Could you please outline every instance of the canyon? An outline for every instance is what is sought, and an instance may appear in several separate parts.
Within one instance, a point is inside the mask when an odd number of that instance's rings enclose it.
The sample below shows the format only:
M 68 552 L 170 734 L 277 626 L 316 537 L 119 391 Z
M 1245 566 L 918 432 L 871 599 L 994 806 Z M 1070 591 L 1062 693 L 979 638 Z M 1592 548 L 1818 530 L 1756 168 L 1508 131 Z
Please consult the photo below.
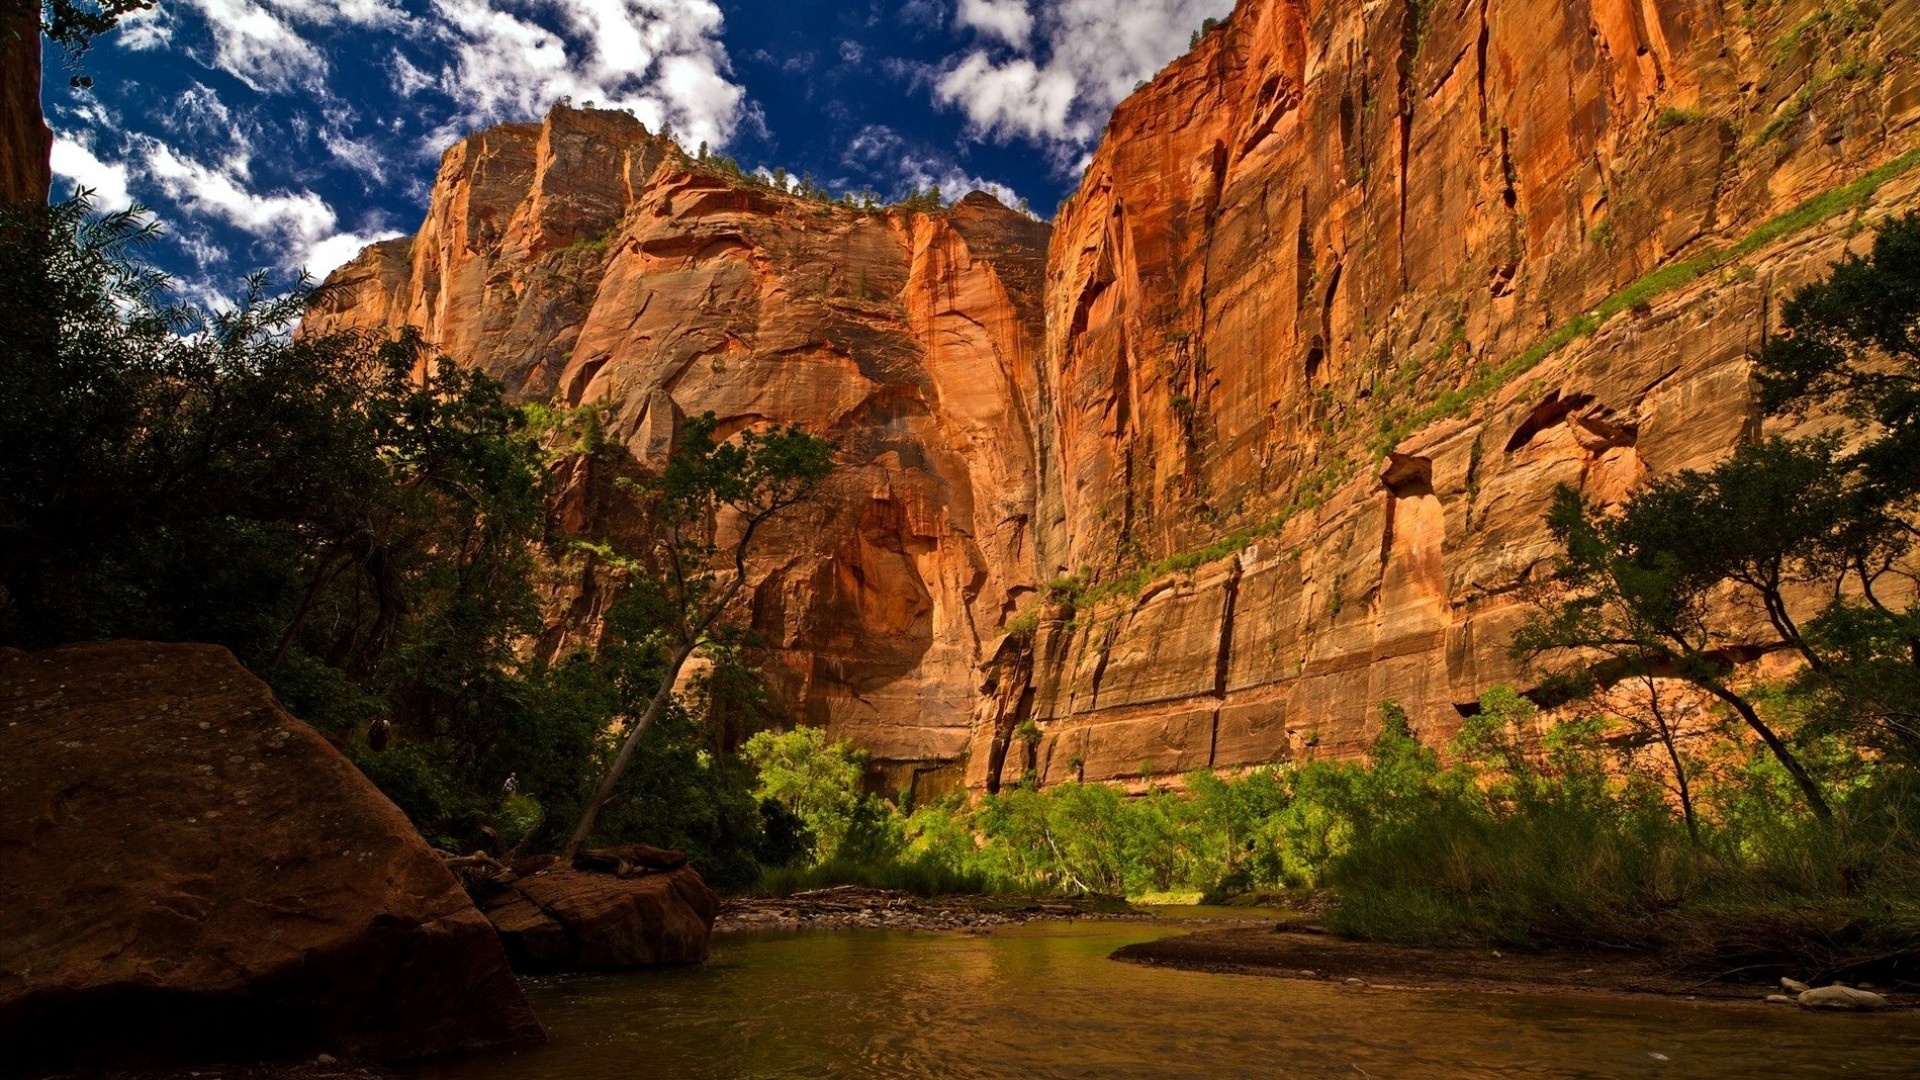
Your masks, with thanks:
M 841 468 L 818 504 L 785 518 L 755 557 L 751 610 L 784 709 L 870 752 L 877 786 L 921 797 L 1032 778 L 1155 784 L 1189 771 L 1363 752 L 1384 699 L 1401 704 L 1422 739 L 1446 740 L 1488 685 L 1537 681 L 1506 648 L 1555 552 L 1541 517 L 1557 484 L 1615 504 L 1650 475 L 1712 463 L 1759 430 L 1748 361 L 1786 294 L 1867 241 L 1878 218 L 1920 207 L 1920 1 L 1729 6 L 1713 0 L 1246 1 L 1118 107 L 1078 186 L 1049 225 L 974 193 L 947 209 L 859 208 L 778 191 L 650 133 L 625 113 L 558 106 L 540 123 L 491 127 L 446 151 L 420 231 L 370 248 L 331 276 L 303 331 L 419 329 L 451 361 L 493 373 L 518 400 L 593 412 L 598 430 L 640 468 L 663 461 L 684 418 L 713 411 L 724 433 L 790 422 L 836 440 Z M 619 581 L 587 552 L 551 568 L 544 656 L 592 645 Z M 557 479 L 556 526 L 618 537 L 617 464 L 580 457 Z

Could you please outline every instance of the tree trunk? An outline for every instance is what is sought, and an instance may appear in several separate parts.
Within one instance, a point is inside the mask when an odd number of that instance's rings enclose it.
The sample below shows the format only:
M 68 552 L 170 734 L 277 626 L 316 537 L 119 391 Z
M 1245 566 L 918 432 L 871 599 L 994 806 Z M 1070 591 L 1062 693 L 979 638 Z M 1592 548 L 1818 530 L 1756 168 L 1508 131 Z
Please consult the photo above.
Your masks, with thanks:
M 614 761 L 583 812 L 563 851 L 563 857 L 570 863 L 590 834 L 601 810 L 629 765 L 642 736 L 655 721 L 670 699 L 681 670 L 693 651 L 693 645 L 683 645 L 674 655 L 662 677 L 662 681 L 641 717 L 627 735 Z
M 1744 698 L 1712 679 L 1700 679 L 1697 684 L 1731 706 L 1759 736 L 1797 784 L 1815 816 L 1824 822 L 1831 822 L 1833 814 L 1818 785 L 1781 739 L 1771 729 Z

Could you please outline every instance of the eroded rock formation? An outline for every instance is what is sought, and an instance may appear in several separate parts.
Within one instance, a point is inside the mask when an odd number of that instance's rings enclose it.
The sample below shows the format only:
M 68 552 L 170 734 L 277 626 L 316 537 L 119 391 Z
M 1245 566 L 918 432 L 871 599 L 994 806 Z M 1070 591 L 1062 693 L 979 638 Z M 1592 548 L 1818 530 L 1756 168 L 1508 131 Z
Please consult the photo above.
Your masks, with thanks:
M 1506 655 L 1522 587 L 1553 553 L 1541 519 L 1555 484 L 1571 482 L 1597 503 L 1617 500 L 1646 474 L 1711 463 L 1754 428 L 1747 362 L 1783 292 L 1816 276 L 1874 216 L 1920 205 L 1910 151 L 1920 144 L 1920 7 L 1908 0 L 1864 7 L 1800 2 L 1737 11 L 1709 0 L 1348 4 L 1245 0 L 1230 21 L 1120 106 L 1078 192 L 1057 218 L 1049 256 L 1046 364 L 1054 391 L 1060 503 L 1041 509 L 1039 546 L 1082 586 L 1043 623 L 1030 661 L 1040 780 L 1125 778 L 1267 762 L 1306 752 L 1356 754 L 1377 730 L 1377 702 L 1400 702 L 1422 736 L 1445 739 L 1488 684 L 1531 680 Z M 1899 158 L 1873 196 L 1768 223 Z M 976 736 L 976 755 L 1017 720 L 1002 712 Z
M 415 237 L 374 246 L 332 276 L 335 292 L 307 322 L 310 329 L 417 326 L 454 360 L 493 372 L 520 398 L 599 408 L 608 435 L 644 463 L 659 463 L 683 417 L 715 411 L 725 435 L 759 422 L 796 423 L 839 442 L 842 467 L 821 507 L 782 519 L 754 573 L 753 623 L 780 654 L 780 692 L 797 717 L 857 740 L 904 785 L 918 766 L 949 767 L 965 754 L 981 660 L 1032 585 L 1031 516 L 1037 475 L 1041 274 L 1046 227 L 979 194 L 940 214 L 862 211 L 827 205 L 740 183 L 683 156 L 623 113 L 556 108 L 542 124 L 497 126 L 446 152 L 426 222 Z M 591 561 L 562 589 L 542 648 L 556 653 L 594 639 L 607 586 Z M 584 466 L 563 492 L 558 514 L 575 527 L 616 530 L 619 507 Z
M 114 642 L 0 657 L 0 901 L 0 1072 L 79 1061 L 331 1054 L 392 1060 L 538 1039 L 542 1034 L 490 924 L 402 814 L 320 735 L 282 710 L 267 687 L 218 646 Z
M 1754 430 L 1747 361 L 1783 292 L 1816 276 L 1877 215 L 1919 205 L 1920 14 L 1915 0 L 1849 6 L 1799 0 L 1734 12 L 1711 0 L 1460 0 L 1353 5 L 1304 0 L 1244 0 L 1231 18 L 1119 107 L 1078 191 L 1048 230 L 976 195 L 945 214 L 861 213 L 747 187 L 689 162 L 617 114 L 569 111 L 476 135 L 448 152 L 422 232 L 372 249 L 334 277 L 340 287 L 315 327 L 418 325 L 458 362 L 483 365 L 527 398 L 603 406 L 612 436 L 645 462 L 660 459 L 681 416 L 713 409 L 729 426 L 796 421 L 840 439 L 847 467 L 828 506 L 785 529 L 758 573 L 754 620 L 784 655 L 784 694 L 798 712 L 906 770 L 959 765 L 977 790 L 1032 769 L 1039 779 L 1133 779 L 1361 749 L 1383 698 L 1401 702 L 1421 734 L 1443 739 L 1489 683 L 1529 679 L 1506 656 L 1521 589 L 1552 553 L 1540 516 L 1557 482 L 1615 501 L 1650 473 L 1709 463 Z M 586 566 L 542 647 L 590 639 L 604 591 Z M 582 523 L 611 513 L 584 477 L 560 512 Z
M 557 868 L 546 868 L 489 884 L 479 890 L 480 906 L 495 926 L 516 969 L 529 972 L 616 969 L 656 965 L 698 963 L 707 959 L 712 927 L 721 902 L 696 871 L 683 863 L 669 870 L 627 877 Z

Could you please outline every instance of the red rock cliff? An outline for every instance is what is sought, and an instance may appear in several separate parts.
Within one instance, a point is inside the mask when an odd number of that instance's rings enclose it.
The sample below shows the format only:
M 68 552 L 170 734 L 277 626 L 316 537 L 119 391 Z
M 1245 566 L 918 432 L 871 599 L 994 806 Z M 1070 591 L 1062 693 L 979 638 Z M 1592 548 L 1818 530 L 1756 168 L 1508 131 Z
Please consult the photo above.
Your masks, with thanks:
M 754 624 L 781 651 L 780 692 L 799 716 L 861 743 L 904 784 L 915 766 L 952 766 L 966 751 L 982 654 L 1033 587 L 1030 520 L 1035 496 L 1042 262 L 1047 228 L 978 194 L 941 213 L 868 212 L 827 205 L 732 181 L 677 154 L 623 113 L 557 108 L 542 124 L 491 128 L 446 152 L 427 219 L 417 236 L 374 246 L 332 276 L 336 291 L 308 328 L 417 326 L 452 358 L 499 375 L 520 398 L 600 407 L 608 435 L 646 463 L 662 459 L 681 418 L 713 410 L 727 433 L 758 422 L 798 423 L 840 442 L 842 466 L 820 511 L 784 520 L 755 570 Z M 554 653 L 592 638 L 605 596 L 591 564 L 562 594 L 543 648 Z M 619 512 L 587 475 L 569 481 L 560 512 L 580 524 L 605 524 Z
M 889 763 L 959 764 L 975 789 L 1021 774 L 1120 780 L 1360 749 L 1382 698 L 1402 702 L 1419 732 L 1441 739 L 1489 683 L 1526 680 L 1505 654 L 1521 586 L 1552 554 L 1540 515 L 1559 481 L 1616 500 L 1649 473 L 1712 462 L 1752 427 L 1747 360 L 1779 295 L 1814 276 L 1878 215 L 1920 204 L 1920 1 L 1725 7 L 1711 0 L 1394 0 L 1370 5 L 1244 0 L 1234 16 L 1122 105 L 1052 233 L 976 195 L 946 214 L 862 213 L 812 204 L 705 175 L 615 114 L 558 110 L 544 125 L 494 128 L 449 151 L 421 234 L 373 248 L 336 275 L 344 290 L 319 325 L 420 326 L 458 361 L 486 366 L 524 396 L 607 406 L 614 435 L 643 459 L 658 459 L 679 415 L 713 409 L 732 424 L 797 420 L 842 440 L 848 468 L 819 519 L 787 530 L 760 571 L 754 618 L 783 649 L 788 700 Z M 598 591 L 586 587 L 544 645 L 591 630 Z
M 1576 483 L 1592 500 L 1615 500 L 1648 473 L 1704 464 L 1729 451 L 1752 422 L 1747 364 L 1777 296 L 1816 275 L 1875 215 L 1918 205 L 1920 4 L 1816 4 L 1737 7 L 1710 0 L 1444 0 L 1353 5 L 1306 0 L 1243 0 L 1231 20 L 1119 107 L 1079 190 L 1057 218 L 1049 256 L 1046 345 L 1061 496 L 1039 513 L 1045 572 L 1077 575 L 1076 605 L 1053 607 L 1032 655 L 1004 665 L 1032 692 L 1028 709 L 1010 692 L 984 714 L 977 750 L 1031 715 L 1045 736 L 1029 753 L 1041 779 L 1135 777 L 1359 750 L 1372 735 L 1377 701 L 1401 702 L 1419 733 L 1442 739 L 1490 682 L 1526 682 L 1505 651 L 1521 609 L 1514 592 L 1553 554 L 1541 518 L 1556 483 Z
M 44 121 L 40 105 L 41 45 L 36 5 L 32 14 L 15 14 L 16 3 L 0 4 L 0 201 L 45 201 L 51 182 L 50 162 L 51 134 Z

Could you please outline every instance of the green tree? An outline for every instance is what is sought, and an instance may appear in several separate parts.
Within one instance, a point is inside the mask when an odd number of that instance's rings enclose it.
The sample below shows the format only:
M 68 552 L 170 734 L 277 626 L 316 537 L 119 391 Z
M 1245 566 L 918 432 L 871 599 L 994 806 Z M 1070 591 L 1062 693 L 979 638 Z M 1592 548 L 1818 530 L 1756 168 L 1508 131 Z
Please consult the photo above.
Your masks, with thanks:
M 486 376 L 432 361 L 417 337 L 311 336 L 290 333 L 308 298 L 301 287 L 273 297 L 256 277 L 236 310 L 208 315 L 172 302 L 164 277 L 141 265 L 137 249 L 155 235 L 135 212 L 95 216 L 82 201 L 0 210 L 0 262 L 19 271 L 0 278 L 0 643 L 32 647 L 111 636 L 222 643 L 270 681 L 292 708 L 344 744 L 356 729 L 395 730 L 415 745 L 415 765 L 441 743 L 458 769 L 415 778 L 416 806 L 497 806 L 505 771 L 485 775 L 505 719 L 537 726 L 539 713 L 518 698 L 512 644 L 535 625 L 530 558 L 543 521 L 543 472 L 521 416 Z M 479 817 L 447 810 L 445 821 Z
M 863 802 L 860 789 L 866 756 L 843 741 L 829 742 L 822 728 L 802 726 L 780 733 L 761 731 L 748 740 L 741 753 L 757 770 L 756 798 L 776 804 L 788 815 L 798 820 L 812 837 L 815 859 L 827 859 L 837 854 L 855 824 Z
M 1629 501 L 1620 514 L 1608 517 L 1591 510 L 1571 488 L 1561 486 L 1547 518 L 1550 532 L 1564 550 L 1555 567 L 1556 593 L 1540 597 L 1542 610 L 1515 634 L 1515 654 L 1533 658 L 1572 654 L 1574 671 L 1567 682 L 1582 689 L 1627 679 L 1663 676 L 1686 680 L 1731 708 L 1786 769 L 1815 815 L 1828 819 L 1832 813 L 1819 785 L 1782 738 L 1733 682 L 1737 662 L 1754 644 L 1714 620 L 1712 607 L 1726 568 L 1755 553 L 1729 551 L 1765 531 L 1765 523 L 1716 517 L 1712 508 L 1741 500 L 1722 500 L 1712 476 L 1690 472 L 1659 481 Z M 1745 479 L 1756 475 L 1736 466 L 1722 478 Z M 1691 539 L 1667 546 L 1682 534 Z
M 832 470 L 833 444 L 792 426 L 760 432 L 749 429 L 730 440 L 716 440 L 717 419 L 710 413 L 688 421 L 659 476 L 630 485 L 648 530 L 635 547 L 620 552 L 602 544 L 595 549 L 611 565 L 628 573 L 633 587 L 622 603 L 628 621 L 627 639 L 659 651 L 663 658 L 654 689 L 628 727 L 620 748 L 582 812 L 565 848 L 569 857 L 585 843 L 605 802 L 613 793 L 643 735 L 668 706 L 683 667 L 696 652 L 737 642 L 742 632 L 728 621 L 748 579 L 747 564 L 760 530 L 776 516 L 810 499 Z
M 1529 655 L 1583 649 L 1589 658 L 1576 664 L 1587 683 L 1677 676 L 1723 702 L 1758 736 L 1822 820 L 1832 815 L 1819 783 L 1733 680 L 1739 663 L 1767 652 L 1789 650 L 1804 662 L 1795 689 L 1812 704 L 1810 728 L 1844 731 L 1854 742 L 1908 763 L 1920 761 L 1920 612 L 1909 598 L 1920 453 L 1920 213 L 1884 223 L 1868 256 L 1848 255 L 1823 279 L 1797 291 L 1785 308 L 1782 332 L 1766 342 L 1755 364 L 1762 406 L 1773 415 L 1825 414 L 1843 426 L 1800 439 L 1769 437 L 1742 446 L 1722 464 L 1658 479 L 1609 518 L 1583 505 L 1575 492 L 1562 488 L 1547 518 L 1564 551 L 1557 576 L 1564 591 L 1516 639 L 1516 650 Z M 1763 613 L 1766 633 L 1744 625 L 1724 600 L 1728 592 Z

